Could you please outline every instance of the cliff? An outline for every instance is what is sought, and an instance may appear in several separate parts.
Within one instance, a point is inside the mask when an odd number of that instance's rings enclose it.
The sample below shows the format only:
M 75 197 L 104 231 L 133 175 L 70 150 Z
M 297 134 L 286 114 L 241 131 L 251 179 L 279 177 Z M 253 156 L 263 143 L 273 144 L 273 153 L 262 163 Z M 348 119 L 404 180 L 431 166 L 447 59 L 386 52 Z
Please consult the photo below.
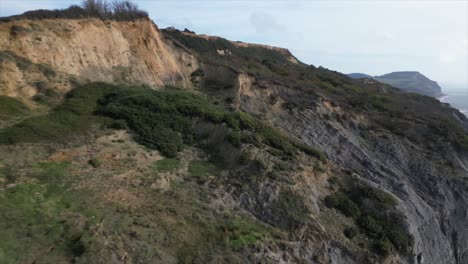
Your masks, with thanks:
M 365 74 L 357 73 L 348 74 L 352 79 L 372 78 L 383 83 L 391 85 L 395 87 L 403 90 L 409 92 L 417 93 L 437 98 L 443 95 L 441 88 L 435 81 L 431 80 L 422 74 L 416 71 L 403 71 L 399 72 L 394 72 L 379 76 L 370 76 Z
M 177 85 L 188 88 L 191 84 L 189 76 L 197 67 L 197 61 L 188 53 L 180 51 L 165 41 L 156 25 L 148 19 L 141 19 L 134 22 L 127 22 L 97 19 L 90 19 L 20 20 L 9 22 L 0 23 L 1 76 L 0 81 L 2 94 L 28 99 L 37 94 L 42 87 L 36 87 L 45 81 L 51 89 L 65 92 L 71 88 L 73 82 L 78 83 L 86 81 L 101 81 L 139 83 L 156 86 L 169 85 Z
M 388 85 L 368 79 L 354 80 L 341 73 L 300 63 L 287 49 L 228 41 L 220 37 L 202 36 L 172 29 L 160 30 L 149 20 L 119 21 L 83 18 L 77 19 L 16 20 L 0 23 L 0 109 L 7 116 L 0 126 L 0 211 L 9 212 L 0 223 L 0 233 L 4 240 L 0 244 L 0 260 L 7 262 L 54 263 L 232 263 L 464 263 L 468 262 L 468 120 L 457 111 L 429 97 L 405 93 Z

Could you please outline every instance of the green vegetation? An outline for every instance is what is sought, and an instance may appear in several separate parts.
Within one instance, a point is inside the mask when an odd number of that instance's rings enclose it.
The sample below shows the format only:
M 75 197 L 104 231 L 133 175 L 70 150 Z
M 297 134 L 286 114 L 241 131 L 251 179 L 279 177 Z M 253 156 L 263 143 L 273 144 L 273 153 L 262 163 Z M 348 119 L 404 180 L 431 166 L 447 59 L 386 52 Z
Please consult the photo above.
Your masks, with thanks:
M 0 210 L 2 214 L 2 221 L 0 221 L 0 259 L 0 263 L 22 263 L 40 256 L 53 250 L 53 253 L 48 256 L 48 260 L 52 262 L 60 262 L 65 259 L 73 259 L 81 256 L 89 250 L 92 242 L 89 232 L 77 226 L 68 216 L 71 212 L 86 212 L 85 208 L 89 205 L 85 198 L 90 196 L 83 193 L 70 192 L 66 193 L 63 189 L 55 187 L 48 187 L 36 184 L 19 184 L 18 186 L 4 190 L 0 194 Z
M 396 208 L 396 201 L 392 196 L 378 189 L 360 183 L 352 185 L 346 189 L 340 190 L 330 195 L 325 198 L 325 204 L 329 207 L 335 208 L 347 216 L 353 218 L 362 232 L 372 240 L 374 252 L 382 256 L 386 256 L 392 253 L 397 252 L 404 255 L 410 254 L 413 246 L 413 237 L 405 230 L 404 223 L 404 217 Z M 356 235 L 356 232 L 350 229 L 353 227 L 349 227 L 344 230 L 345 236 L 351 239 Z
M 290 110 L 295 109 L 301 110 L 311 108 L 318 97 L 325 96 L 333 103 L 340 106 L 344 113 L 363 113 L 369 118 L 370 124 L 367 129 L 385 129 L 394 134 L 409 139 L 414 143 L 428 148 L 435 149 L 445 146 L 447 141 L 451 142 L 455 147 L 468 150 L 467 131 L 459 121 L 452 109 L 442 104 L 437 99 L 417 94 L 403 93 L 397 89 L 377 83 L 367 83 L 361 80 L 353 80 L 342 74 L 322 67 L 316 67 L 289 61 L 287 51 L 272 50 L 256 46 L 240 47 L 225 39 L 217 38 L 208 40 L 203 38 L 168 29 L 164 33 L 198 54 L 203 61 L 215 65 L 223 65 L 253 74 L 260 80 L 269 80 L 283 86 L 283 90 L 278 94 L 284 101 L 283 107 Z M 324 161 L 325 156 L 312 150 L 302 149 Z M 233 54 L 229 56 L 219 56 L 215 50 L 228 50 Z M 340 114 L 333 118 L 340 122 L 346 122 Z M 280 148 L 290 151 L 287 145 L 280 143 Z M 205 82 L 209 84 L 217 82 L 205 77 Z
M 97 168 L 101 166 L 102 165 L 102 161 L 98 160 L 100 159 L 94 158 L 92 160 L 91 158 L 88 162 L 93 168 Z
M 272 230 L 266 226 L 248 219 L 239 217 L 233 219 L 218 227 L 219 233 L 223 238 L 224 241 L 227 241 L 228 247 L 237 250 L 254 245 L 256 245 L 268 240 L 271 239 Z
M 197 128 L 199 120 L 215 124 L 227 123 L 228 129 L 224 135 L 224 140 L 236 148 L 240 148 L 243 143 L 250 143 L 259 147 L 262 142 L 280 151 L 280 155 L 292 156 L 301 150 L 325 162 L 325 156 L 319 151 L 299 143 L 289 138 L 270 126 L 243 112 L 233 112 L 220 106 L 212 104 L 209 98 L 186 91 L 174 89 L 168 89 L 156 91 L 141 87 L 133 87 L 117 86 L 101 83 L 94 83 L 79 87 L 67 94 L 64 102 L 55 108 L 46 115 L 29 118 L 11 127 L 0 130 L 0 144 L 14 144 L 22 142 L 53 142 L 66 143 L 81 139 L 92 132 L 104 127 L 120 129 L 128 128 L 133 132 L 137 141 L 145 146 L 159 150 L 167 157 L 173 157 L 187 145 L 193 145 L 198 134 L 193 130 Z
M 37 169 L 35 174 L 34 176 L 40 180 L 44 182 L 50 183 L 54 182 L 63 181 L 63 178 L 67 175 L 68 171 L 68 168 L 70 164 L 67 162 L 58 163 L 52 162 L 42 162 L 37 165 Z
M 325 202 L 327 206 L 335 208 L 339 210 L 344 214 L 349 217 L 358 217 L 361 213 L 358 205 L 352 200 L 344 193 L 340 191 L 339 191 L 330 195 L 325 198 Z
M 15 144 L 23 142 L 53 142 L 66 143 L 84 137 L 94 128 L 98 128 L 112 123 L 110 119 L 94 115 L 93 114 L 97 106 L 97 101 L 105 94 L 113 90 L 114 86 L 101 83 L 96 83 L 82 87 L 69 93 L 64 103 L 53 110 L 46 115 L 28 118 L 13 126 L 0 130 L 0 144 Z
M 208 176 L 216 171 L 216 167 L 211 163 L 198 160 L 194 160 L 190 162 L 188 170 L 189 170 L 190 175 L 196 179 L 198 183 L 202 183 L 206 182 Z
M 100 110 L 100 113 L 113 118 L 125 120 L 129 127 L 137 136 L 136 138 L 138 142 L 148 147 L 157 149 L 165 155 L 169 157 L 174 157 L 179 151 L 183 149 L 184 144 L 191 144 L 193 140 L 192 124 L 195 118 L 201 118 L 211 122 L 218 123 L 223 122 L 227 112 L 220 108 L 213 105 L 205 98 L 185 91 L 177 90 L 172 90 L 156 91 L 140 88 L 134 88 L 132 91 L 123 89 L 115 92 L 101 101 L 103 105 Z
M 96 0 L 87 0 L 83 2 L 82 7 L 76 5 L 72 5 L 65 9 L 46 10 L 44 9 L 29 11 L 22 14 L 8 17 L 1 17 L 0 22 L 5 22 L 28 19 L 81 19 L 85 17 L 93 17 L 105 20 L 132 21 L 142 18 L 146 18 L 149 16 L 147 12 L 138 8 L 138 6 L 130 1 L 117 1 L 107 2 Z M 17 28 L 13 33 L 19 32 Z
M 358 230 L 356 228 L 352 227 L 348 227 L 344 229 L 344 234 L 348 239 L 352 239 L 358 234 Z
M 2 166 L 4 167 L 0 167 L 0 180 L 1 178 L 0 182 L 8 183 L 12 183 L 16 182 L 17 178 L 18 178 L 17 173 L 14 168 L 13 166 Z
M 272 206 L 272 219 L 267 221 L 271 221 L 274 225 L 287 230 L 294 230 L 303 225 L 307 221 L 309 212 L 308 208 L 305 205 L 303 200 L 304 198 L 291 190 L 287 189 L 283 189 L 279 191 L 278 197 Z
M 171 172 L 175 171 L 179 168 L 180 164 L 180 160 L 171 158 L 164 158 L 166 159 L 159 160 L 153 163 L 153 167 L 156 172 Z
M 0 96 L 0 118 L 8 118 L 12 116 L 20 116 L 25 114 L 29 111 L 28 107 L 21 102 L 14 98 L 5 96 Z

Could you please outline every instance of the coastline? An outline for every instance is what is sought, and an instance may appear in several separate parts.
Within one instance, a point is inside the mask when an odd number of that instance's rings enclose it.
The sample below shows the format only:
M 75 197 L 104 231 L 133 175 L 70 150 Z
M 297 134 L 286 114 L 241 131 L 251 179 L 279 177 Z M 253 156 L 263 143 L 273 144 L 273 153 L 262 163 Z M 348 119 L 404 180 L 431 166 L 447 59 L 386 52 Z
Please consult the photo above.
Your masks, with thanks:
M 468 105 L 461 106 L 453 103 L 450 99 L 451 97 L 455 97 L 457 95 L 451 95 L 445 94 L 442 96 L 437 98 L 440 102 L 449 104 L 452 107 L 458 110 L 463 114 L 468 117 Z

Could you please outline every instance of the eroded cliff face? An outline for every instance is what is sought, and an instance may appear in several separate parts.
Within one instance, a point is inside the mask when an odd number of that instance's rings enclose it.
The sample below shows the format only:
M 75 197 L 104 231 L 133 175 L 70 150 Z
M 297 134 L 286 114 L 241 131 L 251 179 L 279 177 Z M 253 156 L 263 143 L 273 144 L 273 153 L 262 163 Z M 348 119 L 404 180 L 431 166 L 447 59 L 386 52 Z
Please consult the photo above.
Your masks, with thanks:
M 370 133 L 363 133 L 363 129 L 372 123 L 363 114 L 344 111 L 337 105 L 333 105 L 327 98 L 313 97 L 308 98 L 314 106 L 310 108 L 286 110 L 278 107 L 277 102 L 290 102 L 291 92 L 287 92 L 288 88 L 276 83 L 263 83 L 250 79 L 239 86 L 239 100 L 241 109 L 258 114 L 264 113 L 286 132 L 326 152 L 328 157 L 340 168 L 354 172 L 355 177 L 391 194 L 398 199 L 399 209 L 407 218 L 406 224 L 409 231 L 414 236 L 415 242 L 412 256 L 388 258 L 381 263 L 447 263 L 460 264 L 468 261 L 468 215 L 467 154 L 448 146 L 433 152 L 409 141 L 384 131 L 374 131 Z M 359 258 L 345 250 L 346 239 L 334 235 L 333 229 L 339 228 L 340 222 L 328 223 L 321 217 L 325 215 L 324 207 L 314 207 L 319 220 L 315 223 L 326 242 L 321 245 L 327 260 L 331 263 L 361 263 Z M 315 202 L 323 199 L 327 186 L 326 181 L 328 177 L 322 178 L 315 176 L 314 184 L 305 185 L 310 199 Z M 316 244 L 303 251 L 313 250 L 322 251 Z M 443 160 L 452 160 L 454 165 L 446 166 Z M 312 175 L 304 175 L 305 182 L 310 181 Z M 311 191 L 319 186 L 320 192 Z
M 175 48 L 165 41 L 156 25 L 148 19 L 142 19 L 132 22 L 103 21 L 99 19 L 86 19 L 74 20 L 59 19 L 55 20 L 22 20 L 0 24 L 0 51 L 7 52 L 18 58 L 7 57 L 4 53 L 0 64 L 1 70 L 0 78 L 1 88 L 1 93 L 6 95 L 29 98 L 37 93 L 36 82 L 47 81 L 52 84 L 51 88 L 61 91 L 70 90 L 71 82 L 92 81 L 99 81 L 137 83 L 154 86 L 175 85 L 185 87 L 191 87 L 190 75 L 197 67 L 197 60 L 190 54 L 180 49 Z M 52 70 L 48 75 L 33 69 L 26 64 L 41 65 Z M 52 79 L 50 75 L 64 75 L 60 78 Z M 25 60 L 23 64 L 16 65 L 23 59 Z
M 22 20 L 0 24 L 0 90 L 0 94 L 29 100 L 43 89 L 49 88 L 62 92 L 69 91 L 75 82 L 99 81 L 146 84 L 151 86 L 176 85 L 231 102 L 232 108 L 255 115 L 277 127 L 287 134 L 325 152 L 330 162 L 325 165 L 313 158 L 303 156 L 294 166 L 300 167 L 283 180 L 302 197 L 310 213 L 307 217 L 307 224 L 292 232 L 290 240 L 268 247 L 245 250 L 244 254 L 256 260 L 270 259 L 273 263 L 363 263 L 367 261 L 375 263 L 445 263 L 462 264 L 468 262 L 468 157 L 466 151 L 461 151 L 449 144 L 436 150 L 419 144 L 381 127 L 376 128 L 369 110 L 357 107 L 351 108 L 333 96 L 340 87 L 327 79 L 330 73 L 334 79 L 340 76 L 325 70 L 309 69 L 299 63 L 287 50 L 260 45 L 232 42 L 230 48 L 214 48 L 208 52 L 221 62 L 206 59 L 200 53 L 161 31 L 149 20 L 130 22 L 103 21 L 96 19 L 78 20 Z M 355 181 L 361 181 L 394 197 L 399 211 L 405 216 L 404 226 L 414 236 L 414 247 L 409 255 L 392 254 L 383 258 L 367 258 L 365 250 L 357 242 L 347 238 L 342 232 L 347 226 L 354 225 L 353 220 L 323 205 L 324 198 L 334 191 L 331 179 L 345 174 Z M 283 222 L 271 209 L 280 194 L 280 185 L 273 179 L 267 179 L 250 190 L 229 185 L 218 187 L 213 192 L 224 198 L 216 203 L 234 204 L 258 220 L 275 226 Z M 234 48 L 252 48 L 273 51 L 284 57 L 283 64 L 276 65 L 266 58 L 257 64 L 248 62 L 246 67 L 234 67 L 228 62 L 238 62 Z M 281 67 L 303 67 L 298 78 L 307 79 L 306 71 L 318 71 L 320 83 L 304 84 L 289 80 L 289 72 L 273 73 Z M 266 65 L 265 75 L 254 74 L 248 69 L 256 69 L 259 65 Z M 220 40 L 215 37 L 199 36 L 186 32 L 181 34 L 210 41 Z M 390 87 L 372 83 L 378 86 L 378 95 L 389 94 Z M 175 263 L 177 258 L 164 251 L 169 263 Z M 467 120 L 453 112 L 460 122 L 468 124 Z M 171 185 L 167 180 L 165 188 Z

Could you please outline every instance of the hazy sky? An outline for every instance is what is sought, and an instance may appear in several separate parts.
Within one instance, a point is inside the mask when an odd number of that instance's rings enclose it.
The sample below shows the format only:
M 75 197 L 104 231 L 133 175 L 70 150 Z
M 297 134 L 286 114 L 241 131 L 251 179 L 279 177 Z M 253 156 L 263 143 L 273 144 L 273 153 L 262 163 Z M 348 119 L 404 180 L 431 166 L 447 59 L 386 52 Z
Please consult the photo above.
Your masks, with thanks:
M 181 29 L 186 27 L 199 33 L 222 36 L 229 39 L 274 45 L 288 48 L 303 62 L 325 67 L 346 73 L 353 72 L 361 72 L 374 75 L 403 70 L 416 70 L 441 83 L 468 84 L 468 0 L 451 1 L 447 0 L 433 1 L 376 0 L 372 1 L 342 0 L 319 1 L 229 0 L 207 0 L 203 1 L 187 0 L 136 0 L 140 7 L 149 11 L 151 17 L 160 28 L 171 26 Z M 47 0 L 38 1 L 30 0 L 0 0 L 0 17 L 40 8 L 62 8 L 81 1 Z

